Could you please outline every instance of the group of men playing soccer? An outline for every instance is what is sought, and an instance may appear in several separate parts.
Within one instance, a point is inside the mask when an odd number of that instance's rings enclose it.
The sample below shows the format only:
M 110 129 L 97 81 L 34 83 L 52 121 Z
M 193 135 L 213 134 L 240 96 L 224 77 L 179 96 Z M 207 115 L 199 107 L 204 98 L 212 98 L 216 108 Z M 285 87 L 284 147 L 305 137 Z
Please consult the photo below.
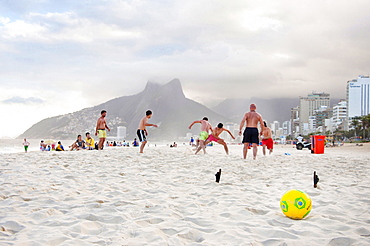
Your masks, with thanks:
M 242 136 L 242 128 L 246 125 L 243 135 L 243 139 L 242 143 L 244 144 L 243 151 L 243 156 L 246 160 L 248 150 L 252 143 L 253 153 L 253 159 L 256 159 L 257 153 L 257 146 L 259 143 L 259 137 L 262 136 L 263 154 L 266 155 L 266 146 L 271 155 L 273 148 L 273 143 L 271 130 L 267 125 L 260 114 L 256 112 L 256 104 L 250 104 L 250 111 L 245 114 L 240 124 L 239 135 Z M 219 137 L 222 132 L 227 132 L 234 140 L 235 138 L 229 130 L 224 128 L 222 123 L 220 123 L 213 129 L 206 116 L 201 120 L 194 121 L 189 127 L 190 130 L 194 124 L 199 123 L 201 124 L 201 131 L 199 135 L 199 145 L 195 150 L 195 154 L 202 150 L 206 153 L 205 149 L 208 143 L 214 141 L 224 146 L 226 154 L 230 154 L 226 143 L 223 139 Z M 148 126 L 158 127 L 157 125 L 148 123 L 148 121 L 152 116 L 152 111 L 148 110 L 145 115 L 141 120 L 137 131 L 137 135 L 141 144 L 140 149 L 140 153 L 142 153 L 147 142 L 146 136 L 148 135 L 146 128 Z M 99 135 L 99 150 L 104 143 L 106 136 L 106 129 L 110 130 L 106 123 L 105 117 L 107 112 L 103 109 L 102 115 L 98 120 L 96 130 L 96 135 Z M 258 122 L 261 128 L 261 134 L 258 130 Z
M 273 148 L 273 143 L 271 130 L 263 120 L 261 115 L 256 112 L 256 105 L 251 103 L 250 107 L 250 111 L 245 114 L 240 124 L 239 136 L 242 136 L 242 129 L 246 124 L 246 127 L 243 134 L 243 139 L 242 143 L 244 144 L 243 151 L 243 156 L 245 160 L 247 156 L 247 152 L 250 147 L 250 144 L 252 144 L 253 150 L 253 159 L 256 159 L 257 153 L 257 147 L 259 143 L 259 137 L 262 136 L 263 154 L 266 155 L 266 146 L 269 151 L 271 155 Z M 234 140 L 235 138 L 231 132 L 227 129 L 223 128 L 223 124 L 219 123 L 214 129 L 209 122 L 207 117 L 202 118 L 204 119 L 198 121 L 194 121 L 189 127 L 190 130 L 194 124 L 199 123 L 201 124 L 201 131 L 199 135 L 199 147 L 198 144 L 195 153 L 196 155 L 201 149 L 205 154 L 206 152 L 205 148 L 207 144 L 213 141 L 223 145 L 225 150 L 226 154 L 228 154 L 228 148 L 226 142 L 218 136 L 224 131 L 227 132 Z M 261 128 L 261 132 L 259 135 L 258 127 L 258 123 L 260 123 Z

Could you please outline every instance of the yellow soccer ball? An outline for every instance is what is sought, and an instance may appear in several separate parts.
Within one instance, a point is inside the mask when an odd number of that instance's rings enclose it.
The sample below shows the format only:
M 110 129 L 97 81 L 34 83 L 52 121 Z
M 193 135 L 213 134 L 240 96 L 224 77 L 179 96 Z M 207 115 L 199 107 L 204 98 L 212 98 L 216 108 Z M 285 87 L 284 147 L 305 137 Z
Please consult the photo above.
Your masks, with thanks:
M 304 192 L 297 190 L 290 190 L 283 195 L 280 201 L 280 207 L 283 213 L 288 217 L 292 219 L 296 219 L 297 220 L 305 218 L 310 212 L 312 207 L 312 203 L 310 197 Z

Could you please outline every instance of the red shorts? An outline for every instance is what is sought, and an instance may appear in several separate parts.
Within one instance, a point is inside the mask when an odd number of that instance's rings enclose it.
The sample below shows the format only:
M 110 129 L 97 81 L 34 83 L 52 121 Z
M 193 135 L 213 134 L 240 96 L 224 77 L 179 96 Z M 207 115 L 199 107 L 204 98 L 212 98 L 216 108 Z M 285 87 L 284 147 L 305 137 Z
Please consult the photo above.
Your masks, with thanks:
M 268 138 L 270 139 L 262 139 L 262 145 L 266 145 L 267 147 L 267 149 L 273 149 L 273 142 L 272 138 Z
M 215 138 L 213 135 L 209 135 L 209 138 L 208 136 L 207 141 L 211 141 L 218 142 L 220 139 Z

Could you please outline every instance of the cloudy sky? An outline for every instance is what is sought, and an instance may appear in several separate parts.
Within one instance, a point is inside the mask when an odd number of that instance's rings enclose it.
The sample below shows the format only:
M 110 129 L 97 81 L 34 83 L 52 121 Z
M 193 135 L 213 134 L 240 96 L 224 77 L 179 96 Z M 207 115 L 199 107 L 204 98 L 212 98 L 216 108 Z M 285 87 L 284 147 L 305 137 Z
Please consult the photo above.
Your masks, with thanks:
M 16 136 L 43 118 L 76 111 L 83 108 L 99 104 L 113 98 L 138 93 L 144 88 L 147 81 L 165 83 L 174 78 L 180 79 L 187 97 L 211 106 L 225 98 L 260 97 L 272 98 L 304 96 L 313 91 L 324 91 L 337 98 L 345 98 L 346 82 L 361 74 L 368 75 L 370 71 L 370 19 L 369 4 L 368 0 L 344 1 L 340 0 L 320 1 L 298 1 L 290 0 L 268 1 L 232 0 L 131 0 L 79 0 L 50 1 L 46 0 L 1 0 L 0 5 L 0 87 L 0 106 L 3 115 L 0 122 L 0 136 Z

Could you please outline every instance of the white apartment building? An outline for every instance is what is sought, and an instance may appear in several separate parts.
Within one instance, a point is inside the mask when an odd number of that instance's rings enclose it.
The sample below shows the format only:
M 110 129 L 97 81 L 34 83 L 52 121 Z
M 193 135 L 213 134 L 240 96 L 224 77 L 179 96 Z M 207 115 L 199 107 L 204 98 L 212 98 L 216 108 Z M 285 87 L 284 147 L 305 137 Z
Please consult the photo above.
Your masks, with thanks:
M 115 139 L 120 140 L 125 140 L 126 138 L 126 127 L 122 126 L 118 126 L 120 127 L 117 127 L 117 138 Z
M 340 126 L 344 129 L 342 130 L 348 130 L 347 111 L 347 103 L 345 100 L 341 100 L 337 105 L 333 106 L 332 115 L 332 121 L 333 125 L 335 128 L 339 128 Z
M 347 81 L 347 102 L 348 112 L 347 117 L 350 119 L 357 116 L 362 116 L 370 114 L 370 80 L 369 76 L 360 75 L 357 79 L 354 79 L 350 81 Z

